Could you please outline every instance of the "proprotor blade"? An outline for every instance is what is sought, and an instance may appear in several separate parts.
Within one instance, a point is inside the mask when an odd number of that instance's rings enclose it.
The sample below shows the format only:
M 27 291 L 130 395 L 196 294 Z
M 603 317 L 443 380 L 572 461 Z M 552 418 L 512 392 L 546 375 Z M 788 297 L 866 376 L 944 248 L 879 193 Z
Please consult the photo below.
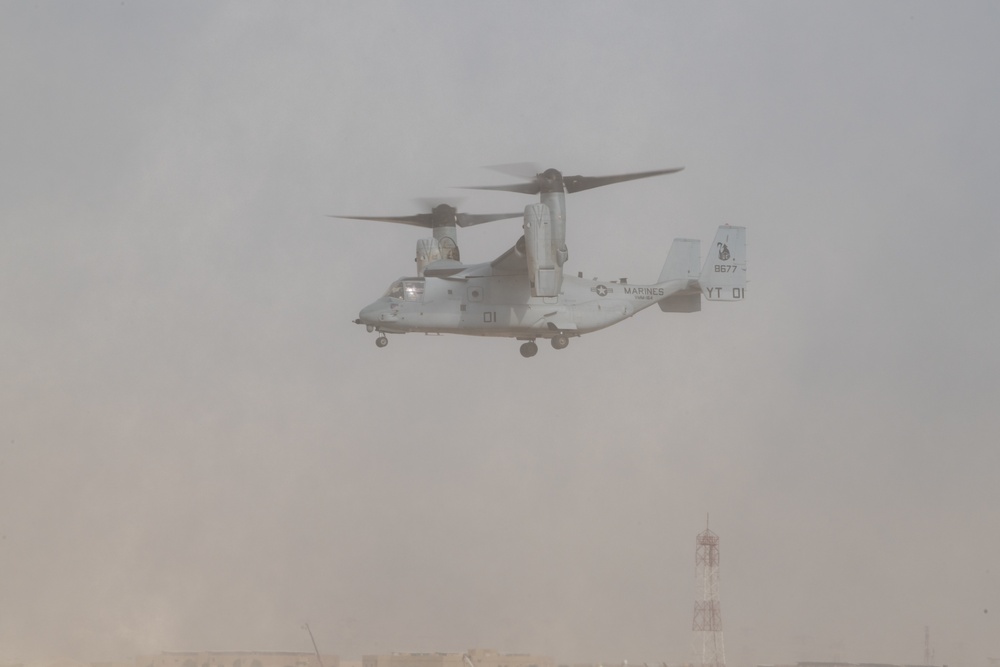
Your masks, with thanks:
M 606 185 L 645 178 L 660 175 L 675 173 L 683 169 L 684 167 L 619 175 L 591 177 L 587 176 L 579 176 L 563 177 L 558 170 L 552 169 L 536 174 L 532 181 L 525 183 L 491 186 L 470 186 L 465 189 L 475 189 L 516 192 L 526 194 L 538 194 L 542 192 L 560 192 L 573 193 Z
M 504 219 L 519 218 L 523 216 L 523 211 L 521 212 L 497 214 L 473 214 L 459 213 L 457 217 L 458 226 L 462 227 L 466 227 Z
M 543 193 L 564 192 L 563 182 L 563 178 L 561 174 L 558 170 L 550 168 L 542 172 L 534 174 L 531 182 L 526 183 L 494 186 L 473 186 L 466 189 L 495 190 L 517 192 L 527 194 L 536 194 Z
M 538 194 L 540 191 L 540 185 L 534 181 L 530 183 L 493 186 L 458 186 L 464 189 L 490 190 L 499 191 L 506 191 L 517 192 L 527 194 Z
M 370 216 L 349 216 L 331 215 L 327 217 L 357 220 L 378 221 L 405 224 L 428 228 L 433 228 L 433 219 L 432 214 L 428 213 L 408 216 L 390 216 L 386 217 Z
M 567 193 L 573 193 L 606 185 L 656 176 L 674 173 L 681 171 L 684 167 L 619 175 L 594 177 L 580 176 L 563 177 L 563 182 Z
M 432 229 L 447 226 L 467 227 L 493 221 L 521 217 L 523 212 L 493 214 L 478 214 L 458 213 L 454 206 L 442 203 L 434 207 L 431 212 L 407 216 L 328 216 L 338 218 L 387 222 L 412 225 Z
M 507 175 L 526 180 L 532 179 L 543 170 L 537 163 L 527 162 L 521 162 L 519 163 L 512 163 L 496 165 L 492 165 L 487 168 Z

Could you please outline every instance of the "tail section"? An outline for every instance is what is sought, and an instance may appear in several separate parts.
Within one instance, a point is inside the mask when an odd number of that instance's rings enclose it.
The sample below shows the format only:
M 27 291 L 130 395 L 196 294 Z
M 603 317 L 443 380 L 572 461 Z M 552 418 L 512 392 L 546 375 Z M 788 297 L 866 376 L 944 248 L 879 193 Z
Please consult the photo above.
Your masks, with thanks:
M 708 256 L 697 281 L 702 293 L 707 299 L 717 301 L 738 301 L 744 299 L 746 280 L 746 227 L 720 226 L 713 242 L 709 249 Z
M 681 279 L 695 279 L 699 277 L 701 261 L 700 256 L 700 240 L 678 238 L 673 241 L 657 282 L 663 282 Z
M 701 262 L 700 255 L 700 240 L 684 239 L 677 238 L 673 241 L 657 283 L 680 280 L 689 281 L 694 281 L 699 278 Z M 685 289 L 659 301 L 658 305 L 663 312 L 677 312 L 684 313 L 697 312 L 701 310 L 701 295 L 699 291 Z

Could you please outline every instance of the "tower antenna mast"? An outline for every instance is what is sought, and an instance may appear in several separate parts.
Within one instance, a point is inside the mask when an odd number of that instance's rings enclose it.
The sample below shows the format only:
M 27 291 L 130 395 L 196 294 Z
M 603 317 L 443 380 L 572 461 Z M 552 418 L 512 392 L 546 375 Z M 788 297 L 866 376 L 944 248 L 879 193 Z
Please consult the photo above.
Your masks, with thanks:
M 719 536 L 709 529 L 709 518 L 706 514 L 706 530 L 697 535 L 695 559 L 697 592 L 693 615 L 694 647 L 695 663 L 705 667 L 725 667 L 725 657 L 719 591 Z

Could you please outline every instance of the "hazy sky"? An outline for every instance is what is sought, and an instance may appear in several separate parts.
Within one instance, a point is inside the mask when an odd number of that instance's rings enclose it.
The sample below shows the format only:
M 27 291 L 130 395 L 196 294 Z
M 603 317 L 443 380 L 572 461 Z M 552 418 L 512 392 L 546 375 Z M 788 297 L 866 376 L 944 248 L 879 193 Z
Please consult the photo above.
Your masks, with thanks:
M 927 625 L 938 665 L 981 667 L 1000 655 L 1000 260 L 1000 3 L 445 2 L 60 2 L 0 3 L 0 663 L 65 656 L 98 661 L 166 650 L 312 650 L 301 623 L 309 621 L 321 649 L 347 658 L 387 651 L 459 651 L 478 646 L 578 660 L 682 662 L 691 659 L 695 537 L 707 518 L 721 538 L 721 597 L 728 660 L 734 667 L 798 660 L 922 663 Z M 534 199 L 525 195 L 454 190 L 449 186 L 512 182 L 482 166 L 525 160 L 587 176 L 685 166 L 679 174 L 569 196 L 569 271 L 651 283 L 674 236 L 710 240 L 719 223 L 747 226 L 750 286 L 743 304 L 707 303 L 699 315 L 644 312 L 632 320 L 523 360 L 513 340 L 396 335 L 385 350 L 351 320 L 398 276 L 412 274 L 417 228 L 330 219 L 326 214 L 403 215 L 418 212 L 414 197 L 463 196 L 467 212 L 518 211 Z M 464 260 L 490 261 L 517 240 L 521 223 L 511 220 L 461 232 Z

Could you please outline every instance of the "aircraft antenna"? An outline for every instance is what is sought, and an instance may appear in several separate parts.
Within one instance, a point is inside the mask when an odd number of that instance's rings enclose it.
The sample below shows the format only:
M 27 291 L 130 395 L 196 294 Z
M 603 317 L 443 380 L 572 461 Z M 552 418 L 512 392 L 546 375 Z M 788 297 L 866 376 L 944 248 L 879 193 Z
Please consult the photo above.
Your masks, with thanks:
M 695 557 L 697 590 L 693 616 L 694 646 L 694 663 L 703 667 L 725 667 L 725 656 L 719 594 L 719 536 L 708 528 L 708 515 L 706 515 L 706 530 L 697 535 Z

